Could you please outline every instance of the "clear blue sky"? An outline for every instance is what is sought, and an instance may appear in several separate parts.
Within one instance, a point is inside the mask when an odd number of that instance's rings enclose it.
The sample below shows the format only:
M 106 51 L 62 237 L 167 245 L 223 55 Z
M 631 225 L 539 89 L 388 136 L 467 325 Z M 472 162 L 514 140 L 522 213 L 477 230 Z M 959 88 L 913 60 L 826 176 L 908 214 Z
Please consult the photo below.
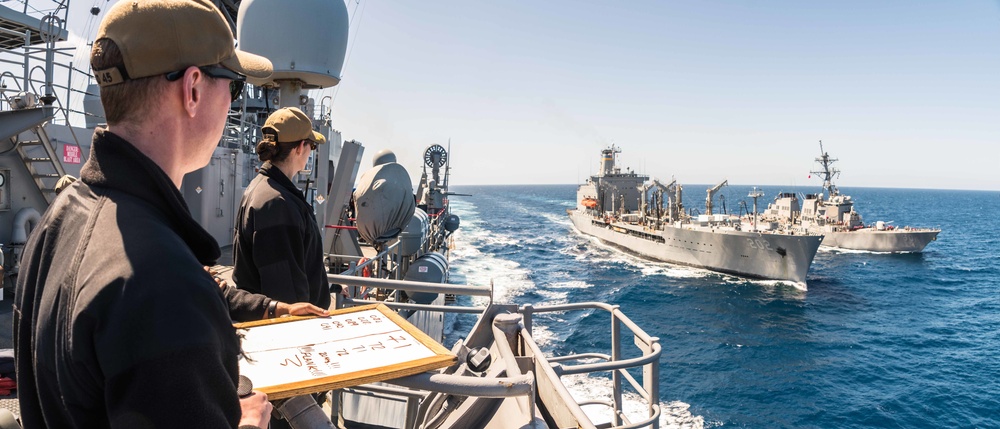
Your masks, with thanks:
M 452 142 L 452 184 L 575 184 L 596 172 L 599 151 L 612 142 L 622 148 L 621 164 L 662 179 L 676 177 L 680 183 L 705 184 L 727 180 L 739 185 L 819 185 L 807 176 L 819 154 L 818 139 L 840 162 L 839 186 L 892 187 L 1000 190 L 1000 3 L 996 0 L 914 1 L 600 1 L 578 0 L 456 1 L 346 0 L 353 22 L 348 56 L 340 86 L 310 94 L 317 100 L 334 93 L 333 122 L 345 139 L 359 140 L 366 146 L 365 168 L 376 151 L 386 148 L 395 151 L 400 162 L 417 176 L 424 147 Z M 75 16 L 83 19 L 90 4 L 74 2 Z
M 349 54 L 333 109 L 333 122 L 346 138 L 363 142 L 369 155 L 383 148 L 393 149 L 406 167 L 416 170 L 424 146 L 452 141 L 453 184 L 576 183 L 595 172 L 600 149 L 612 142 L 622 147 L 621 163 L 659 178 L 675 177 L 682 183 L 715 183 L 725 178 L 737 185 L 819 185 L 807 178 L 822 139 L 828 152 L 840 159 L 840 186 L 896 187 L 1000 190 L 1000 7 L 996 1 L 848 1 L 826 2 L 794 1 L 434 1 L 365 1 L 347 3 L 354 17 Z

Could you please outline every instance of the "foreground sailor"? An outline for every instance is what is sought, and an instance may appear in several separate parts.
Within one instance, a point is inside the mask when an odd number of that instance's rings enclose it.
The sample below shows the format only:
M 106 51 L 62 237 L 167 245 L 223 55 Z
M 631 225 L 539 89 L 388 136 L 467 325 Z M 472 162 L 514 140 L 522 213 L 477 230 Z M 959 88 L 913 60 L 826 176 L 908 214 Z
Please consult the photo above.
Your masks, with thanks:
M 257 145 L 257 155 L 263 163 L 258 175 L 247 188 L 242 198 L 236 221 L 233 250 L 234 260 L 233 280 L 239 288 L 285 302 L 309 302 L 324 309 L 331 305 L 330 287 L 323 262 L 322 239 L 311 205 L 291 180 L 306 166 L 310 154 L 318 145 L 325 143 L 325 138 L 313 130 L 311 120 L 299 109 L 292 107 L 279 109 L 270 115 L 262 128 L 263 139 Z
M 49 208 L 24 249 L 17 285 L 14 328 L 21 417 L 25 428 L 143 428 L 150 427 L 181 428 L 266 427 L 271 406 L 262 392 L 240 399 L 237 395 L 239 343 L 222 292 L 202 266 L 213 264 L 220 255 L 217 243 L 191 216 L 178 189 L 185 174 L 207 165 L 221 136 L 229 107 L 241 90 L 246 75 L 264 79 L 272 73 L 269 60 L 234 49 L 232 34 L 220 11 L 208 0 L 134 0 L 115 3 L 102 23 L 90 56 L 109 126 L 94 133 L 91 156 L 81 171 L 81 179 L 64 190 Z

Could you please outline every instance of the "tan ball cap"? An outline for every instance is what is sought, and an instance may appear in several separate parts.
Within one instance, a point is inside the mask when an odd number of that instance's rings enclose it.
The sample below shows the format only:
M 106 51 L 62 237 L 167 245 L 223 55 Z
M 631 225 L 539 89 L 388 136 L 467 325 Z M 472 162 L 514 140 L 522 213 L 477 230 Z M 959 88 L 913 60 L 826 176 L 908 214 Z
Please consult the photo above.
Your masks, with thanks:
M 272 75 L 272 65 L 269 60 L 261 56 L 235 49 L 232 31 L 220 10 L 210 0 L 121 0 L 112 7 L 102 22 L 95 40 L 105 38 L 110 39 L 118 45 L 124 60 L 125 76 L 116 68 L 94 71 L 100 86 L 114 85 L 128 79 L 135 79 L 163 74 L 193 66 L 205 66 L 219 64 L 242 75 L 263 79 Z
M 276 134 L 278 142 L 284 143 L 305 140 L 311 140 L 321 144 L 326 142 L 325 136 L 313 130 L 310 118 L 303 112 L 299 109 L 294 107 L 286 107 L 273 112 L 267 119 L 262 129 L 265 134 Z

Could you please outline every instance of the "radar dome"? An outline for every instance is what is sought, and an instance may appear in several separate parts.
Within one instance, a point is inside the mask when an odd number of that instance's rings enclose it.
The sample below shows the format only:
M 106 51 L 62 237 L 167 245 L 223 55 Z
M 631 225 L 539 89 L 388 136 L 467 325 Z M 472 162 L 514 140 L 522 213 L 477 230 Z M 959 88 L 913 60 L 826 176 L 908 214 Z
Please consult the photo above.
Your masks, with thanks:
M 373 158 L 373 166 L 378 166 L 384 164 L 397 162 L 396 156 L 391 150 L 387 149 L 382 149 L 375 154 Z
M 249 83 L 261 85 L 281 80 L 302 80 L 304 88 L 314 88 L 335 86 L 339 83 L 347 47 L 349 18 L 345 2 L 337 0 L 243 0 L 240 4 L 237 21 L 237 39 L 241 50 L 264 56 L 271 60 L 275 73 L 269 78 L 262 80 L 248 78 Z

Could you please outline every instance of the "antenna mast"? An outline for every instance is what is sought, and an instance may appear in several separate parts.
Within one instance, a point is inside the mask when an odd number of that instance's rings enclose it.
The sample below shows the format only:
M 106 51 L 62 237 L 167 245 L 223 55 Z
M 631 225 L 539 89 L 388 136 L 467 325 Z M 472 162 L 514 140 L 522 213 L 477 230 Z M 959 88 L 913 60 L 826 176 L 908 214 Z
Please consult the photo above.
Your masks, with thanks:
M 820 175 L 823 179 L 823 189 L 828 193 L 828 198 L 840 194 L 837 188 L 832 181 L 833 176 L 839 177 L 840 170 L 832 166 L 838 159 L 833 159 L 823 149 L 822 141 L 820 139 L 821 156 L 814 159 L 818 162 L 823 169 L 819 171 L 811 171 L 812 174 Z

